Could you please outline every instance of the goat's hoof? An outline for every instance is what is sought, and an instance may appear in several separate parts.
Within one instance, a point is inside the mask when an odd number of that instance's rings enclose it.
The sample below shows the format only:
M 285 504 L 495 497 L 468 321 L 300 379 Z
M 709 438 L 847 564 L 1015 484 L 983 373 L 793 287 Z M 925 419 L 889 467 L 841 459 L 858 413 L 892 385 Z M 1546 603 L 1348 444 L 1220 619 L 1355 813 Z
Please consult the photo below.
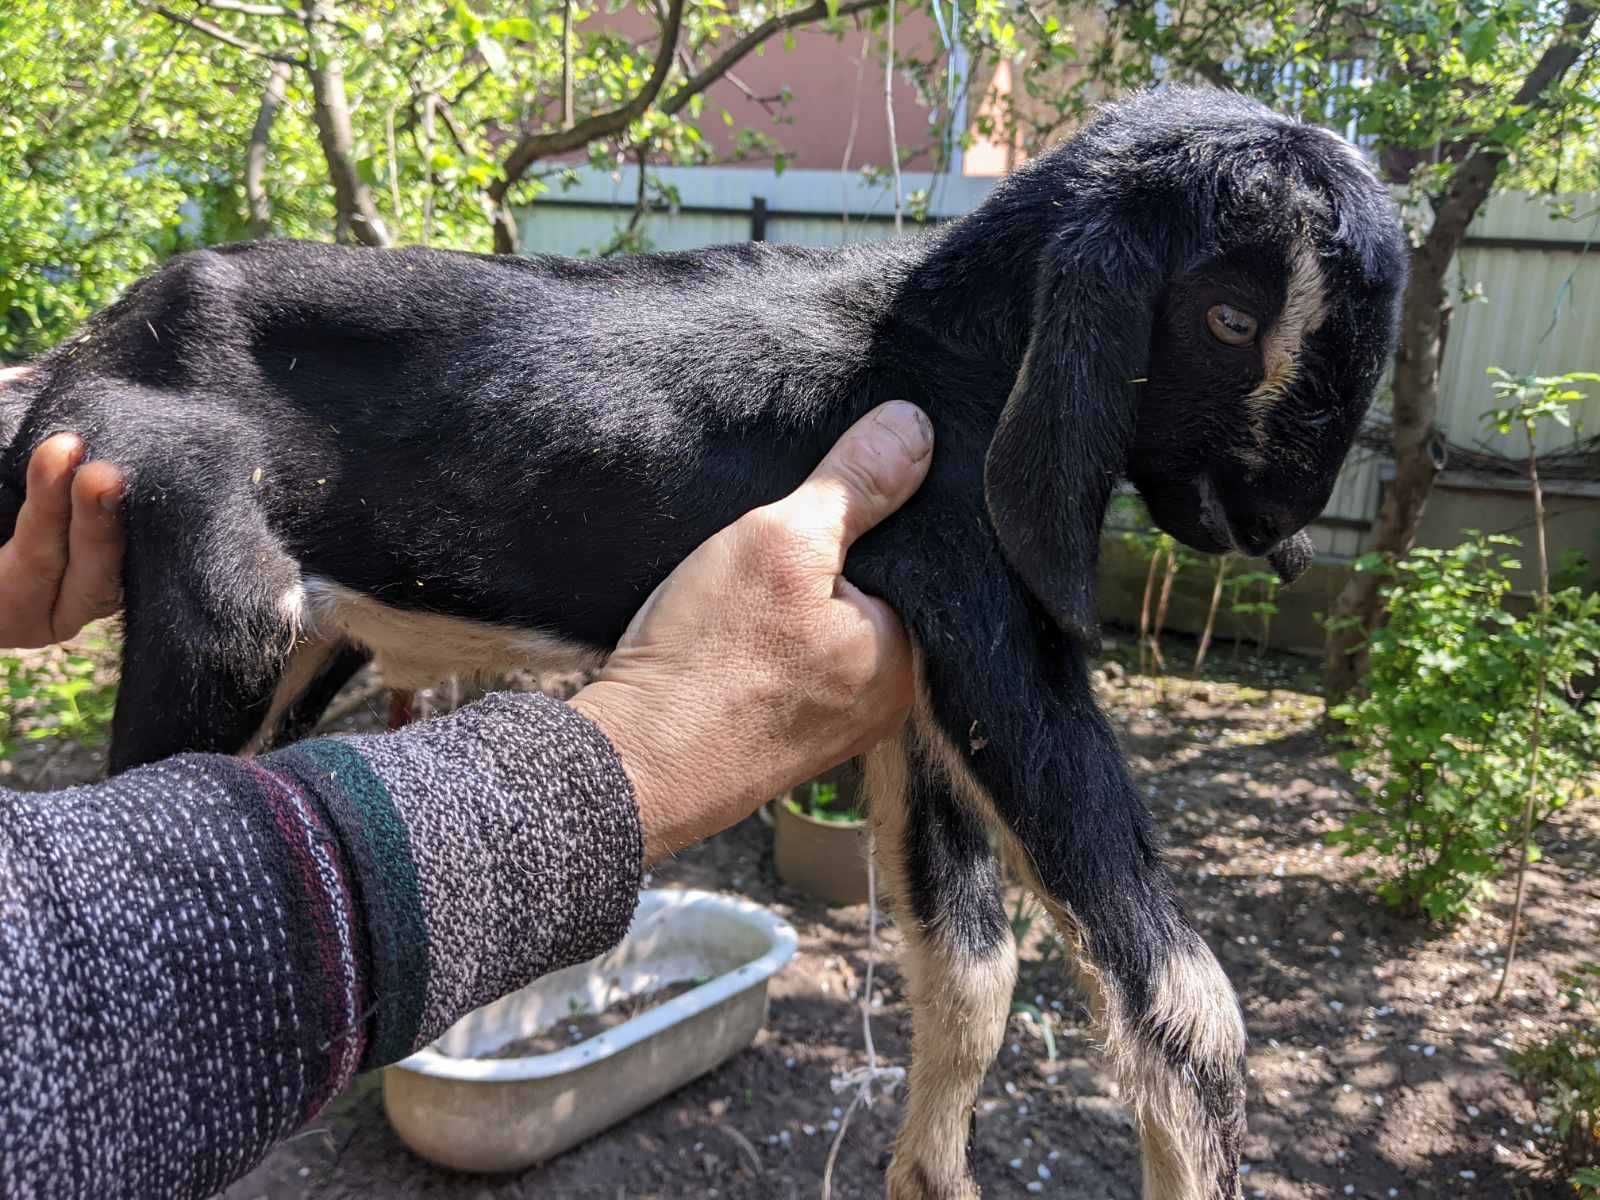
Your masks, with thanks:
M 964 1169 L 956 1176 L 937 1176 L 920 1162 L 897 1155 L 887 1172 L 886 1200 L 980 1200 L 980 1191 L 974 1179 Z

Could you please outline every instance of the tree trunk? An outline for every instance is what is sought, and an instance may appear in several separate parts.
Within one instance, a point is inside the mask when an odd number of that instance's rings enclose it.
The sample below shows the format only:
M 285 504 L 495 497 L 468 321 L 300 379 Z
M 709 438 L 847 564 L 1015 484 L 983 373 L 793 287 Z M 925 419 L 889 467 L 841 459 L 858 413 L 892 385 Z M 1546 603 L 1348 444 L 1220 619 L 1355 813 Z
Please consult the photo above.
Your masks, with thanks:
M 313 84 L 314 120 L 335 193 L 336 213 L 336 240 L 342 243 L 356 242 L 380 248 L 390 244 L 390 237 L 374 203 L 369 188 L 360 177 L 355 156 L 354 137 L 341 63 L 335 44 L 327 32 L 335 17 L 333 0 L 309 0 L 303 14 L 308 38 L 308 71 Z
M 272 66 L 248 144 L 244 182 L 249 214 L 249 236 L 254 239 L 269 236 L 273 230 L 270 199 L 265 186 L 265 171 L 269 148 L 270 132 L 285 98 L 291 68 L 288 63 L 275 62 Z
M 1403 303 L 1399 337 L 1392 375 L 1393 413 L 1392 433 L 1396 470 L 1392 486 L 1387 491 L 1373 531 L 1374 549 L 1392 561 L 1410 552 L 1433 481 L 1442 463 L 1437 447 L 1436 427 L 1443 342 L 1447 272 L 1457 244 L 1442 244 L 1431 236 L 1412 255 L 1412 275 Z M 1324 685 L 1330 705 L 1351 692 L 1364 669 L 1363 645 L 1379 618 L 1381 576 L 1374 572 L 1353 572 L 1334 604 L 1333 617 L 1341 619 L 1355 617 L 1356 621 L 1330 633 L 1327 644 Z
M 1391 562 L 1406 555 L 1411 548 L 1435 477 L 1443 464 L 1436 426 L 1443 341 L 1448 316 L 1447 293 L 1448 270 L 1472 220 L 1490 194 L 1507 154 L 1502 148 L 1485 146 L 1480 138 L 1452 173 L 1445 191 L 1434 200 L 1434 223 L 1412 255 L 1412 274 L 1403 303 L 1392 381 L 1395 479 L 1386 496 L 1373 531 L 1373 549 Z M 1328 635 L 1323 688 L 1330 704 L 1343 698 L 1355 687 L 1363 668 L 1361 648 L 1380 617 L 1379 575 L 1354 572 L 1334 604 L 1330 618 L 1346 625 Z M 1525 79 L 1512 103 L 1514 109 L 1539 105 L 1579 57 L 1597 10 L 1590 0 L 1568 0 L 1562 28 Z

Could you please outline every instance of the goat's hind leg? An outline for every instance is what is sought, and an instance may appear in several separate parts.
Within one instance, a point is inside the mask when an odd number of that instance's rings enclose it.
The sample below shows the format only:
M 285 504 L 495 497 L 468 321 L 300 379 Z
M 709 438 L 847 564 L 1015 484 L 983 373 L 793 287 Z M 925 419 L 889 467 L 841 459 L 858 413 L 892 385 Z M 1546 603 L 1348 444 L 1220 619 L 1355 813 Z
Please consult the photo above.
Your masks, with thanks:
M 896 1142 L 887 1188 L 889 1200 L 974 1200 L 979 1191 L 970 1171 L 968 1145 L 979 1087 L 1003 1040 L 1016 976 L 1015 946 L 1001 896 L 997 867 L 982 819 L 961 800 L 951 778 L 914 719 L 900 737 L 877 747 L 867 757 L 866 780 L 879 868 L 893 901 L 905 948 L 902 959 L 913 1014 L 913 1048 L 907 1112 Z

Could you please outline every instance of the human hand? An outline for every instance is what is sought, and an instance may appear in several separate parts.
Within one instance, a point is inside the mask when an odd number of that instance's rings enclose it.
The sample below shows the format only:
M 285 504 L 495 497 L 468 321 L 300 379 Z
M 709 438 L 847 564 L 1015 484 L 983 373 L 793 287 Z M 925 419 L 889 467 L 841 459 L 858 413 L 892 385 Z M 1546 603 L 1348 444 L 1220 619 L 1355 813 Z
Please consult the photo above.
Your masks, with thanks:
M 70 639 L 89 621 L 118 611 L 121 605 L 121 569 L 125 543 L 119 514 L 124 482 L 115 465 L 99 461 L 80 466 L 85 452 L 81 440 L 73 434 L 59 434 L 44 441 L 29 460 L 26 497 L 18 514 L 14 535 L 0 547 L 0 648 L 34 648 Z
M 874 745 L 899 727 L 914 697 L 911 646 L 900 622 L 886 604 L 858 590 L 840 575 L 850 544 L 905 503 L 925 479 L 931 461 L 932 429 L 925 416 L 910 404 L 895 402 L 875 409 L 850 429 L 800 488 L 777 502 L 752 511 L 701 545 L 657 588 L 631 623 L 599 678 L 569 702 L 600 726 L 615 746 L 637 794 L 648 864 L 738 822 L 769 798 Z

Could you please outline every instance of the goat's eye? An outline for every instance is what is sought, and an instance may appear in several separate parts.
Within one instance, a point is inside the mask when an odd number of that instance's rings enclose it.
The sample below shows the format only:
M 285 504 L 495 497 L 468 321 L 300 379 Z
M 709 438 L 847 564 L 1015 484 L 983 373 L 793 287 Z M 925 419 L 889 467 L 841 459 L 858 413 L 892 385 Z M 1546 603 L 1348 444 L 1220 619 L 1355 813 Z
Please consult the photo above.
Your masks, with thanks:
M 1206 313 L 1207 328 L 1215 338 L 1226 345 L 1240 347 L 1250 344 L 1256 337 L 1258 326 L 1256 318 L 1231 304 L 1221 303 L 1212 306 Z

